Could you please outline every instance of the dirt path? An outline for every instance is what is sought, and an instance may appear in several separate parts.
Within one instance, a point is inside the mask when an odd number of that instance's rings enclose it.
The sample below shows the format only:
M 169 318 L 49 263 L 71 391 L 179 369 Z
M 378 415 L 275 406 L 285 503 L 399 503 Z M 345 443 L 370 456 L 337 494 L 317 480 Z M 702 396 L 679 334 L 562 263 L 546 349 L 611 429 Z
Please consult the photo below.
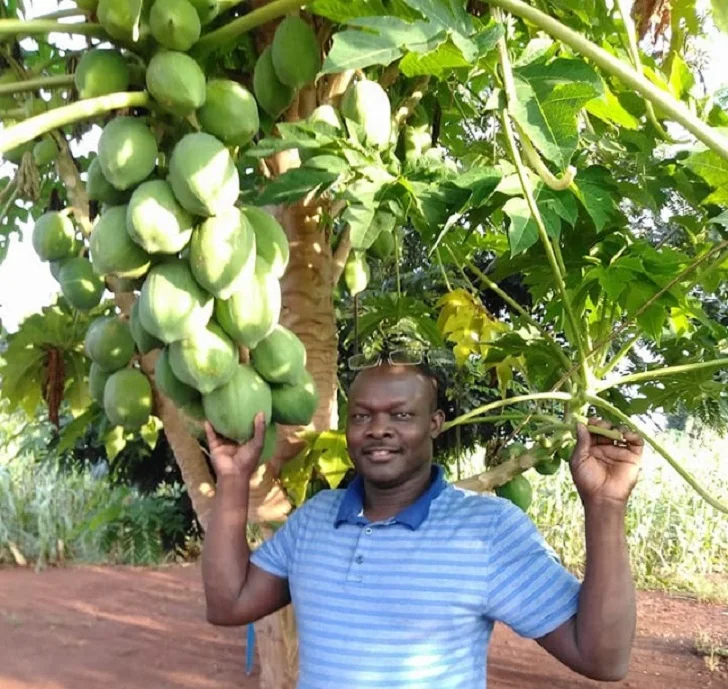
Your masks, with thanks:
M 257 668 L 249 678 L 245 676 L 245 629 L 217 629 L 205 623 L 198 565 L 149 570 L 122 568 L 75 568 L 47 571 L 40 574 L 17 570 L 0 570 L 0 689 L 99 689 L 106 686 L 124 689 L 258 689 Z M 623 683 L 606 685 L 581 679 L 549 657 L 535 643 L 522 640 L 505 628 L 498 628 L 490 655 L 489 689 L 582 689 L 601 686 L 647 689 L 728 689 L 728 674 L 724 671 L 710 671 L 693 650 L 696 633 L 702 630 L 725 636 L 728 632 L 728 608 L 701 605 L 656 594 L 639 595 L 639 632 L 630 676 Z

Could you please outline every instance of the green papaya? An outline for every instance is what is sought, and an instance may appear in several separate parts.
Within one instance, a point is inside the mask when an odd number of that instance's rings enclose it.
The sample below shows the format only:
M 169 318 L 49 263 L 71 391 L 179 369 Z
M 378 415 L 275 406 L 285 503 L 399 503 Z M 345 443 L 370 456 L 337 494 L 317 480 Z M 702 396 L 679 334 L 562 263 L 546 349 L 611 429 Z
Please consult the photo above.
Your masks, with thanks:
M 170 259 L 152 267 L 143 285 L 139 299 L 139 311 L 140 321 L 145 330 L 167 344 L 192 336 L 206 326 L 211 317 L 214 304 L 212 297 L 196 283 L 187 262 L 181 259 Z
M 89 371 L 89 391 L 92 399 L 102 406 L 103 404 L 104 389 L 106 383 L 112 372 L 104 370 L 97 364 L 92 362 Z
M 390 230 L 383 229 L 372 244 L 368 251 L 374 257 L 378 259 L 383 260 L 391 256 L 395 248 L 395 242 L 394 233 Z
M 154 55 L 147 68 L 146 75 L 146 83 L 148 91 L 162 109 L 180 117 L 186 117 L 202 106 L 205 101 L 206 93 L 206 86 L 204 73 L 196 61 L 185 53 L 174 51 L 161 51 Z
M 79 8 L 88 13 L 92 13 L 96 12 L 99 0 L 75 0 L 75 3 Z
M 219 14 L 221 9 L 219 0 L 189 0 L 197 12 L 201 23 L 203 26 L 214 20 Z
M 308 371 L 304 370 L 300 377 L 293 384 L 275 385 L 271 387 L 272 399 L 272 417 L 275 422 L 285 425 L 308 425 L 312 420 L 319 401 L 318 391 L 313 378 Z
M 42 168 L 50 164 L 55 161 L 58 155 L 58 149 L 56 144 L 52 137 L 48 136 L 43 138 L 35 144 L 32 151 L 34 163 L 38 168 Z
M 265 432 L 263 448 L 261 453 L 260 464 L 263 464 L 272 459 L 275 453 L 277 442 L 277 426 L 274 424 L 267 425 Z
M 315 108 L 311 114 L 307 119 L 308 123 L 315 125 L 318 123 L 323 123 L 341 131 L 342 126 L 340 117 L 336 109 L 331 104 L 324 104 Z
M 265 262 L 258 257 L 254 276 L 241 292 L 234 293 L 228 300 L 215 300 L 215 317 L 226 333 L 238 344 L 250 349 L 255 348 L 259 342 L 272 332 L 280 317 L 281 305 L 281 290 L 279 282 Z
M 276 29 L 272 45 L 271 57 L 276 75 L 281 83 L 294 89 L 298 89 L 314 80 L 321 66 L 321 50 L 313 28 L 305 21 L 301 17 L 293 15 L 285 18 Z
M 254 137 L 260 126 L 258 108 L 254 96 L 244 87 L 235 81 L 224 79 L 215 79 L 207 82 L 205 103 L 197 112 L 198 120 L 203 130 L 216 137 L 229 146 L 246 146 Z
M 344 279 L 350 293 L 353 297 L 364 291 L 368 285 L 371 276 L 370 269 L 363 251 L 351 251 L 344 268 Z
M 128 200 L 129 196 L 128 192 L 121 191 L 117 189 L 104 177 L 99 158 L 97 156 L 91 162 L 87 171 L 86 193 L 89 199 L 95 201 L 112 206 L 124 204 Z
M 42 261 L 55 261 L 71 257 L 76 246 L 74 225 L 68 216 L 59 212 L 49 211 L 38 218 L 35 223 L 32 235 L 32 243 L 35 251 Z
M 85 351 L 91 360 L 104 370 L 112 372 L 124 367 L 128 364 L 134 353 L 134 343 L 128 323 L 115 316 L 96 318 L 90 325 L 85 336 Z
M 127 43 L 142 41 L 148 34 L 148 17 L 151 0 L 98 0 L 96 13 L 98 21 L 112 38 Z
M 269 44 L 262 52 L 258 58 L 255 65 L 253 79 L 254 94 L 259 105 L 274 121 L 290 106 L 295 94 L 294 89 L 282 83 L 276 75 L 272 58 L 272 49 Z
M 83 54 L 74 73 L 74 82 L 79 98 L 84 99 L 93 98 L 116 92 L 122 92 L 128 89 L 130 81 L 129 69 L 124 58 L 118 51 L 109 49 L 93 49 Z
M 167 397 L 178 407 L 185 409 L 201 405 L 202 401 L 200 393 L 195 389 L 179 380 L 175 375 L 171 367 L 169 360 L 169 350 L 165 347 L 159 354 L 155 362 L 155 372 L 154 376 L 156 385 L 163 394 Z
M 89 244 L 92 263 L 95 271 L 100 275 L 111 275 L 128 278 L 142 277 L 149 269 L 151 264 L 151 257 L 140 246 L 133 242 L 126 229 L 127 206 L 116 206 L 110 208 L 97 219 L 91 234 Z
M 151 34 L 161 45 L 170 50 L 186 52 L 198 41 L 201 33 L 201 25 L 200 18 L 194 6 L 186 0 L 156 0 L 151 7 L 149 21 Z
M 544 475 L 553 475 L 558 472 L 562 461 L 557 456 L 552 458 L 543 460 L 537 463 L 534 467 L 539 474 Z
M 112 374 L 107 381 L 104 390 L 103 406 L 107 417 L 112 424 L 131 430 L 136 430 L 145 424 L 149 419 L 152 409 L 152 389 L 149 380 L 141 371 L 130 368 L 125 368 Z
M 498 496 L 509 500 L 522 510 L 526 512 L 532 501 L 533 495 L 532 486 L 528 480 L 523 474 L 519 474 L 504 485 L 497 487 L 495 492 Z
M 227 383 L 234 373 L 238 363 L 238 351 L 233 342 L 213 320 L 190 337 L 169 344 L 169 362 L 176 377 L 182 382 L 205 394 Z
M 99 305 L 105 288 L 105 281 L 95 273 L 91 263 L 85 257 L 74 257 L 65 261 L 59 273 L 59 281 L 63 296 L 73 308 L 82 311 L 87 311 Z
M 364 79 L 349 86 L 342 100 L 341 111 L 344 117 L 360 126 L 363 132 L 366 143 L 378 148 L 384 148 L 389 145 L 392 132 L 392 118 L 391 105 L 386 92 L 377 82 Z
M 271 333 L 265 338 L 252 350 L 251 357 L 252 364 L 256 370 L 269 384 L 293 384 L 302 376 L 306 363 L 306 352 L 304 344 L 294 333 L 279 324 L 275 326 Z
M 197 282 L 217 298 L 225 300 L 241 289 L 252 279 L 255 270 L 256 250 L 255 234 L 245 215 L 237 208 L 233 206 L 224 210 L 221 214 L 208 218 L 194 230 L 190 244 L 190 267 Z
M 139 303 L 137 299 L 134 303 L 130 312 L 129 324 L 131 333 L 137 348 L 141 354 L 146 354 L 155 349 L 160 349 L 164 347 L 164 343 L 146 331 L 142 325 L 139 316 Z
M 203 404 L 206 417 L 217 432 L 238 443 L 247 442 L 253 436 L 255 416 L 263 412 L 266 424 L 271 422 L 272 408 L 271 391 L 265 380 L 248 364 L 238 364 L 231 379 L 224 385 L 203 396 Z
M 186 247 L 192 235 L 194 221 L 192 216 L 178 203 L 170 185 L 165 180 L 152 180 L 143 183 L 136 188 L 132 195 L 127 209 L 126 222 L 126 229 L 133 241 L 149 253 L 176 254 Z
M 265 261 L 276 278 L 281 278 L 285 272 L 289 261 L 289 244 L 285 232 L 280 224 L 272 215 L 255 206 L 246 206 L 241 209 L 254 231 L 255 235 L 256 254 Z
M 49 266 L 52 277 L 58 282 L 60 278 L 60 272 L 63 266 L 71 258 L 66 258 L 58 260 L 49 262 Z
M 104 177 L 117 189 L 122 191 L 137 185 L 149 176 L 154 170 L 158 153 L 157 141 L 150 129 L 139 118 L 120 116 L 109 122 L 104 128 L 100 137 L 98 147 L 98 157 Z
M 175 147 L 171 156 L 168 180 L 178 201 L 188 212 L 205 217 L 216 215 L 234 204 L 239 194 L 239 178 L 237 169 L 229 152 L 222 142 L 209 134 L 202 132 L 185 135 Z

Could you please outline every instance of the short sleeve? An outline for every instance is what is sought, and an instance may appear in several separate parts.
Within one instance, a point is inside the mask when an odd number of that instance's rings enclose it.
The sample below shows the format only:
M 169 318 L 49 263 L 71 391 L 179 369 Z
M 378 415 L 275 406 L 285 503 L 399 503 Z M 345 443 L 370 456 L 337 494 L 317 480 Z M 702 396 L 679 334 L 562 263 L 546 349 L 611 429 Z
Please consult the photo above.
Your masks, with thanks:
M 490 544 L 489 573 L 486 616 L 494 621 L 501 621 L 523 637 L 535 639 L 552 632 L 577 613 L 580 582 L 563 567 L 555 553 L 547 544 L 530 519 L 522 510 L 506 500 L 501 500 L 503 507 Z
M 262 543 L 251 555 L 251 563 L 263 570 L 278 577 L 286 579 L 289 577 L 295 552 L 295 545 L 305 516 L 306 506 L 304 505 L 292 513 L 283 525 L 274 533 L 272 537 Z

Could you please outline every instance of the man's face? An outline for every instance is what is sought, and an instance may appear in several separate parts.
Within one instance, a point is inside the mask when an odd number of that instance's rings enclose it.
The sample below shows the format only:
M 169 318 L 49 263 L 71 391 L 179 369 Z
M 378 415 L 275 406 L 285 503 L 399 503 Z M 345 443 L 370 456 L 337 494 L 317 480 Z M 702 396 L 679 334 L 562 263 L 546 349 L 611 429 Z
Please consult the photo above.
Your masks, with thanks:
M 381 365 L 361 372 L 356 378 L 350 390 L 347 426 L 348 450 L 358 472 L 364 479 L 383 487 L 400 485 L 432 462 L 432 440 L 439 434 L 444 418 L 443 412 L 436 410 L 435 399 L 436 395 L 433 382 L 414 367 Z

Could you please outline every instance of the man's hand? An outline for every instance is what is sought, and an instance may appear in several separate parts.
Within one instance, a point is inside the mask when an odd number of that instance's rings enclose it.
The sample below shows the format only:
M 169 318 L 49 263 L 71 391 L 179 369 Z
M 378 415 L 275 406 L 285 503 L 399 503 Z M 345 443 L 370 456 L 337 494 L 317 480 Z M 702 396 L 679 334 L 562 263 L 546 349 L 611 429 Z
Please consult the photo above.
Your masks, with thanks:
M 582 423 L 577 425 L 577 443 L 570 462 L 573 479 L 583 503 L 607 502 L 625 504 L 637 482 L 644 444 L 642 438 L 636 433 L 623 431 L 623 441 L 616 441 L 600 435 L 590 433 Z M 591 425 L 607 428 L 611 428 L 611 424 L 602 420 L 590 420 Z
M 241 445 L 219 435 L 208 421 L 204 423 L 212 462 L 218 481 L 224 478 L 244 478 L 248 481 L 258 466 L 264 445 L 265 423 L 264 413 L 259 413 L 254 419 L 254 436 L 246 443 Z

